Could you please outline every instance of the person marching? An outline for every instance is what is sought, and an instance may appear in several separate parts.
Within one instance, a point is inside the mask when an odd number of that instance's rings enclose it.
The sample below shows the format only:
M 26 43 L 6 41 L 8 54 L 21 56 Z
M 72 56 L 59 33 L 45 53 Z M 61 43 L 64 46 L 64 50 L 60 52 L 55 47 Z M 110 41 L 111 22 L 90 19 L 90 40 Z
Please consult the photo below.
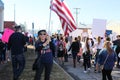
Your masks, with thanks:
M 95 61 L 94 66 L 95 64 L 95 70 L 93 71 L 97 72 L 96 67 L 97 64 L 98 66 L 99 67 L 97 60 L 98 62 L 98 56 L 100 51 L 103 47 L 103 43 L 105 42 L 103 42 L 101 37 L 99 36 L 98 35 L 97 42 L 96 41 L 95 46 L 97 50 L 97 51 L 95 55 Z M 98 72 L 101 72 L 99 68 L 98 70 Z
M 65 39 L 65 48 L 64 61 L 67 62 L 68 62 L 68 53 L 69 55 L 68 50 L 70 46 L 70 41 L 69 43 L 67 36 Z
M 108 80 L 113 80 L 111 74 L 112 71 L 114 66 L 117 59 L 117 56 L 115 52 L 112 48 L 111 43 L 110 41 L 106 41 L 104 44 L 104 47 L 100 52 L 98 56 L 98 64 L 99 64 L 103 67 L 101 68 L 102 70 L 102 80 L 107 80 L 106 78 L 107 76 Z
M 44 68 L 45 70 L 44 80 L 50 80 L 50 74 L 52 69 L 53 61 L 52 48 L 53 50 L 52 45 L 53 45 L 51 41 L 50 43 L 50 39 L 49 34 L 48 36 L 46 30 L 41 30 L 39 31 L 38 32 L 38 39 L 35 44 L 35 51 L 36 51 L 38 56 L 37 57 L 38 61 L 39 59 L 38 64 L 39 64 L 36 70 L 34 71 L 36 71 L 35 75 L 34 80 L 41 80 L 41 73 L 42 75 Z
M 117 39 L 113 41 L 113 43 L 115 50 L 116 53 L 118 58 L 117 61 L 117 66 L 116 64 L 117 68 L 120 68 L 120 35 L 117 35 Z
M 22 33 L 21 34 L 22 30 L 21 26 L 15 26 L 15 33 L 12 34 L 9 39 L 8 46 L 8 54 L 10 49 L 11 51 L 12 64 L 13 70 L 13 80 L 18 80 L 19 77 L 23 71 L 25 66 L 25 58 L 23 52 L 24 54 L 24 47 L 26 43 L 25 37 Z
M 64 65 L 64 61 L 65 49 L 65 43 L 63 37 L 60 37 L 60 40 L 58 41 L 57 48 L 57 53 L 58 51 L 57 56 L 59 61 L 59 65 L 60 64 Z
M 73 66 L 75 69 L 76 65 L 76 61 L 77 55 L 79 51 L 80 47 L 79 48 L 79 43 L 77 37 L 75 37 L 75 41 L 73 42 L 72 43 L 68 51 L 72 50 L 73 62 Z
M 4 44 L 0 38 L 0 64 L 4 64 L 5 62 L 5 48 L 6 50 L 5 42 Z
M 88 69 L 89 70 L 90 70 L 91 64 L 91 58 L 90 49 L 90 45 L 89 38 L 87 36 L 85 43 L 85 45 L 83 49 L 83 63 L 84 69 L 84 73 L 87 73 L 87 67 Z
M 82 36 L 78 36 L 78 41 L 80 49 L 78 54 L 77 55 L 77 62 L 81 63 L 80 62 L 81 57 L 82 55 L 82 50 L 83 52 L 82 48 L 81 37 Z

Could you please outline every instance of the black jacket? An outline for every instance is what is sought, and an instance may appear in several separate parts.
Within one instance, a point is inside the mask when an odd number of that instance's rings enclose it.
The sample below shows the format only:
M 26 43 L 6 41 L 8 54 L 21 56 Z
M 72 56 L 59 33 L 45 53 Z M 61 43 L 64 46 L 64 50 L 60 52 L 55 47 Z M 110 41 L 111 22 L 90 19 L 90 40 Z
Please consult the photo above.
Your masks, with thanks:
M 0 52 L 1 52 L 5 49 L 5 45 L 1 40 L 0 42 Z
M 12 34 L 9 39 L 8 46 L 8 50 L 12 49 L 11 50 L 11 54 L 14 55 L 18 55 L 23 53 L 24 51 L 24 46 L 26 43 L 25 37 L 22 33 L 18 32 L 16 32 Z
M 72 52 L 77 52 L 78 53 L 80 48 L 79 43 L 77 40 L 76 42 L 72 42 L 72 43 L 68 51 L 70 51 L 72 48 Z

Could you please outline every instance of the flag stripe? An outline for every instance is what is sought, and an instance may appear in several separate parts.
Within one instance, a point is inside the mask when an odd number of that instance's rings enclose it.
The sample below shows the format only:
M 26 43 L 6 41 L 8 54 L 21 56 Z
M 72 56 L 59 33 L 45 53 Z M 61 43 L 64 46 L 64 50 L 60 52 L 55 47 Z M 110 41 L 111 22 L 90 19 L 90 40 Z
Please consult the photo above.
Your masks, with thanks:
M 61 18 L 60 20 L 62 24 L 62 27 L 65 35 L 66 35 L 70 34 L 68 32 L 68 26 L 66 22 L 64 22 Z
M 74 26 L 70 28 L 74 29 L 72 30 L 76 29 L 76 27 L 71 21 L 66 18 L 66 14 L 65 16 L 64 13 L 56 4 L 52 4 L 54 5 L 52 9 L 52 10 L 56 12 L 57 14 L 58 15 L 64 19 L 65 19 L 65 20 L 70 26 Z
M 53 3 L 54 8 L 52 9 L 57 8 L 57 9 L 54 9 L 57 10 L 58 9 L 58 11 L 57 12 L 61 12 L 62 14 L 64 14 L 65 17 L 66 17 L 67 19 L 69 19 L 69 21 L 68 22 L 70 26 L 73 26 L 74 27 L 74 26 L 76 27 L 75 24 L 72 24 L 76 22 L 71 22 L 71 21 L 73 21 L 73 20 L 70 20 L 70 17 L 68 18 L 68 16 L 67 15 L 65 15 L 65 13 L 66 11 L 65 10 L 61 10 L 61 7 L 59 5 L 61 5 L 58 1 L 58 4 L 57 3 Z M 66 13 L 66 14 L 68 14 Z M 60 16 L 60 15 L 58 14 Z M 64 9 L 64 8 L 63 8 Z M 70 22 L 70 23 L 69 23 Z
M 74 26 L 71 21 L 70 21 L 63 15 L 63 11 L 62 11 L 57 7 L 56 7 L 52 10 L 54 11 L 58 14 L 60 18 L 61 18 L 68 23 L 73 26 Z M 75 30 L 75 28 L 73 27 L 69 27 L 73 30 Z M 56 8 L 58 9 L 55 9 Z M 60 11 L 61 11 L 61 12 L 60 13 Z
M 66 21 L 70 24 L 68 18 L 67 20 L 67 16 L 63 14 L 65 14 L 62 9 L 61 11 L 61 8 L 58 8 L 60 7 L 55 4 L 52 5 L 54 5 L 53 9 L 59 16 L 64 17 Z
M 58 0 L 56 0 L 56 4 L 61 7 L 64 7 L 62 8 L 65 13 L 69 16 L 71 16 L 68 18 L 72 18 L 73 22 L 74 20 L 74 19 L 72 15 L 67 6 L 65 3 Z
M 75 22 L 75 21 L 71 13 L 65 3 L 63 3 L 63 5 L 65 9 L 68 13 L 70 17 L 71 17 L 74 22 Z
M 75 22 L 73 17 L 72 16 L 71 12 L 70 11 L 67 7 L 65 3 L 61 2 L 58 0 L 54 0 L 53 6 L 55 4 L 57 8 L 58 6 L 60 10 L 61 8 L 61 12 L 62 10 L 65 16 L 66 14 L 67 19 L 68 19 L 72 22 L 70 24 L 72 25 L 70 26 L 75 26 Z
M 71 32 L 76 29 L 76 25 L 73 17 L 70 11 L 65 3 L 60 0 L 53 0 L 51 3 L 51 7 L 50 5 L 51 10 L 53 10 L 59 17 L 62 24 L 62 28 L 64 32 L 65 35 L 67 35 Z

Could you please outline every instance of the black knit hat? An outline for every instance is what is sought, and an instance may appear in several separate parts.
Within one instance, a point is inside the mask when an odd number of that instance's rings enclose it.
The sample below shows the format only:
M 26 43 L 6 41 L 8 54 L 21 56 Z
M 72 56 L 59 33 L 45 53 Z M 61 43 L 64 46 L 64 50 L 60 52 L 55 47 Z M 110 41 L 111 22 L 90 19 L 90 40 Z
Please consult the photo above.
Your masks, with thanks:
M 15 29 L 20 29 L 22 27 L 20 26 L 15 26 Z
M 18 26 L 13 27 L 15 28 L 15 31 L 17 31 L 21 29 L 22 29 L 20 25 Z
M 46 30 L 41 30 L 39 31 L 38 32 L 38 37 L 41 33 L 42 32 L 46 32 Z

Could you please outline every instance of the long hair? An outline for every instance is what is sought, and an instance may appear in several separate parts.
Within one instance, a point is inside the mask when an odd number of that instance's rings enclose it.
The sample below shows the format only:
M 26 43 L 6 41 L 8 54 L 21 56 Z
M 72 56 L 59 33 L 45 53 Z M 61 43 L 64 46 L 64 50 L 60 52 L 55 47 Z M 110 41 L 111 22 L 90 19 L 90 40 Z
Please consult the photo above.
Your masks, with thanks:
M 113 49 L 111 47 L 111 42 L 109 41 L 105 41 L 104 44 L 104 49 L 105 47 L 110 55 L 113 51 Z
M 66 37 L 65 40 L 66 43 L 68 43 L 68 37 Z
M 88 53 L 90 51 L 89 40 L 89 38 L 87 37 L 85 42 L 85 46 L 86 46 Z
M 78 36 L 78 40 L 81 41 L 81 36 Z
M 98 40 L 98 45 L 99 45 L 101 41 L 101 37 L 99 36 L 98 35 L 97 42 Z

